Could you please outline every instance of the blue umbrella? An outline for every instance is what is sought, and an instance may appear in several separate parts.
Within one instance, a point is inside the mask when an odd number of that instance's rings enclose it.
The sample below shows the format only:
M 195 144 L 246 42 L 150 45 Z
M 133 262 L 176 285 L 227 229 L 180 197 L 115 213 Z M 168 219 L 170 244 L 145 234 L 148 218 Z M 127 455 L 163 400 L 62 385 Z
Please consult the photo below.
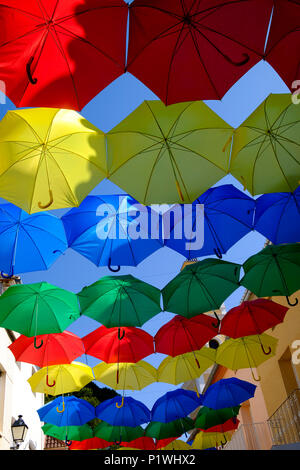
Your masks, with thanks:
M 136 266 L 147 257 L 163 246 L 162 238 L 160 232 L 160 222 L 161 216 L 149 208 L 140 204 L 130 196 L 122 195 L 87 196 L 78 208 L 73 208 L 62 217 L 66 232 L 69 246 L 76 251 L 90 260 L 97 266 L 108 266 L 112 271 L 117 272 L 120 266 Z M 116 270 L 113 266 L 119 266 Z
M 85 400 L 84 399 L 80 399 L 74 396 L 59 396 L 41 408 L 37 410 L 39 416 L 41 421 L 59 426 L 75 426 L 82 425 L 95 418 L 95 407 Z
M 249 197 L 230 184 L 208 189 L 204 194 L 194 201 L 192 205 L 176 205 L 163 215 L 163 220 L 165 232 L 170 230 L 169 239 L 165 239 L 165 245 L 184 255 L 186 258 L 190 259 L 214 254 L 220 258 L 236 243 L 253 229 L 253 221 L 255 206 L 255 200 Z M 179 236 L 181 232 L 184 236 Z
M 166 423 L 186 417 L 193 411 L 197 408 L 202 405 L 202 396 L 198 397 L 196 392 L 188 390 L 180 389 L 173 390 L 175 391 L 168 392 L 156 401 L 151 411 L 151 421 Z
M 5 273 L 10 277 L 14 274 L 48 269 L 54 262 L 68 247 L 66 236 L 62 222 L 58 217 L 46 212 L 32 214 L 30 215 L 21 209 L 11 204 L 0 204 L 0 270 Z
M 285 192 L 279 193 L 271 193 L 260 196 L 256 201 L 256 206 L 254 226 L 254 229 L 266 237 L 274 244 L 295 243 L 300 242 L 300 186 L 293 192 L 289 193 Z
M 218 409 L 232 407 L 240 405 L 243 402 L 254 396 L 254 394 L 257 386 L 249 382 L 238 379 L 238 378 L 233 377 L 226 379 L 222 379 L 213 384 L 208 388 L 203 397 L 203 406 L 205 406 L 214 409 Z
M 96 408 L 96 417 L 102 420 L 113 426 L 137 427 L 142 424 L 150 422 L 150 410 L 141 402 L 130 397 L 114 397 L 101 403 Z

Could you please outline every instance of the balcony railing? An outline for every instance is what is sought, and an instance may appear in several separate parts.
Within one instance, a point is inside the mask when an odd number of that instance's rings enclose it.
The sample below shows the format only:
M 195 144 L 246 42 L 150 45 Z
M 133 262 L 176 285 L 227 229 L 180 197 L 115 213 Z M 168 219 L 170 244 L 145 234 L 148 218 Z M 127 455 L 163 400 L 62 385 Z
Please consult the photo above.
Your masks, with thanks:
M 223 450 L 269 450 L 272 446 L 272 438 L 268 422 L 262 422 L 256 423 L 246 424 L 240 425 L 237 431 L 233 435 L 232 439 L 224 446 Z

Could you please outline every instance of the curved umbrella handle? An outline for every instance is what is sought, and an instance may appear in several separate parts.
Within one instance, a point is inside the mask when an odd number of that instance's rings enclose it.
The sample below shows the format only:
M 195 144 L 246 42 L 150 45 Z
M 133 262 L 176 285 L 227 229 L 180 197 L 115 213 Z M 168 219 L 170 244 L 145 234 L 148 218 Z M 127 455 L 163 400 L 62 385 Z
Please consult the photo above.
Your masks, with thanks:
M 28 78 L 31 84 L 35 85 L 37 82 L 37 78 L 33 78 L 31 68 L 32 63 L 34 59 L 33 55 L 29 60 L 27 64 L 26 65 L 26 70 Z
M 42 209 L 45 209 L 52 205 L 53 201 L 54 201 L 53 196 L 53 194 L 51 190 L 49 188 L 49 193 L 50 199 L 48 203 L 44 205 L 40 202 L 38 202 L 38 207 Z
M 119 272 L 121 268 L 121 266 L 117 266 L 116 268 L 112 268 L 111 263 L 111 258 L 109 258 L 108 267 L 108 269 L 112 272 Z
M 63 400 L 63 405 L 62 410 L 59 410 L 57 406 L 56 409 L 56 411 L 59 413 L 63 413 L 65 410 L 65 404 Z
M 56 383 L 55 379 L 54 381 L 53 379 L 53 384 L 50 384 L 49 382 L 49 378 L 47 373 L 46 378 L 46 383 L 48 387 L 54 387 Z
M 122 443 L 121 439 L 120 441 L 115 440 L 114 443 L 116 445 L 121 445 L 121 441 Z
M 124 397 L 123 395 L 122 400 L 120 406 L 116 401 L 116 407 L 119 409 L 123 407 L 124 403 Z
M 288 305 L 292 307 L 297 305 L 298 303 L 298 299 L 296 298 L 294 303 L 291 303 L 289 299 L 289 296 L 286 296 L 286 298 Z
M 5 274 L 2 270 L 0 273 L 2 278 L 6 279 L 10 279 L 14 274 L 13 273 L 13 269 L 12 272 L 8 274 Z
M 270 354 L 272 350 L 270 346 L 269 345 L 268 350 L 267 352 L 264 348 L 264 346 L 261 342 L 261 348 L 263 352 L 265 355 L 269 355 Z
M 214 316 L 215 316 L 217 320 L 217 324 L 213 323 L 212 324 L 213 327 L 218 329 L 221 323 L 221 321 L 219 317 L 218 316 L 214 310 Z
M 118 328 L 118 339 L 121 340 L 124 338 L 125 334 L 125 330 L 124 329 L 121 336 L 120 332 L 121 334 L 121 328 Z
M 43 339 L 41 339 L 41 342 L 38 346 L 37 343 L 37 339 L 38 338 L 34 337 L 34 348 L 37 349 L 41 348 L 43 345 Z
M 258 382 L 261 381 L 261 376 L 256 377 L 258 378 L 255 377 L 252 369 L 251 368 L 251 372 L 253 379 L 254 380 Z
M 226 436 L 223 434 L 224 438 L 225 438 L 225 442 L 220 441 L 220 443 L 222 447 L 223 448 L 228 441 L 227 440 Z
M 67 437 L 66 435 L 65 444 L 66 446 L 70 447 L 72 445 L 72 441 L 67 439 Z
M 214 252 L 216 256 L 220 259 L 222 259 L 222 254 L 219 247 L 218 248 L 214 248 Z
M 244 59 L 243 59 L 240 61 L 235 61 L 228 56 L 224 54 L 222 54 L 225 59 L 230 63 L 235 66 L 242 66 L 246 64 L 250 59 L 250 57 L 247 53 L 243 53 Z

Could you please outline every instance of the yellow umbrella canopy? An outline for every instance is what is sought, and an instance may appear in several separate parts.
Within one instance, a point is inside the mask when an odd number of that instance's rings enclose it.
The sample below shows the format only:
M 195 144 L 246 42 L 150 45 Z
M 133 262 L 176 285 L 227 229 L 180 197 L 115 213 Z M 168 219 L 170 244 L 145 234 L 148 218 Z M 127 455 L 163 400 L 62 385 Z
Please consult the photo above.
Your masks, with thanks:
M 78 206 L 90 191 L 107 175 L 106 160 L 105 138 L 104 133 L 92 125 L 77 112 L 70 110 L 50 108 L 31 108 L 12 111 L 8 111 L 0 123 L 0 196 L 30 213 L 48 209 L 53 209 Z
M 191 446 L 185 442 L 181 440 L 178 439 L 171 442 L 171 443 L 161 449 L 162 450 L 166 450 L 170 451 L 175 450 L 191 450 Z
M 124 189 L 141 203 L 147 205 L 157 203 L 190 203 L 220 179 L 226 175 L 229 162 L 230 140 L 233 133 L 233 128 L 219 117 L 205 104 L 201 101 L 182 103 L 166 106 L 160 100 L 143 102 L 138 108 L 107 134 L 107 143 L 109 178 L 120 187 Z
M 55 365 L 42 368 L 28 379 L 30 385 L 33 392 L 43 393 L 55 396 L 80 390 L 91 381 L 95 380 L 93 373 L 92 368 L 79 362 L 74 361 L 70 364 Z
M 300 154 L 299 150 L 300 140 L 300 107 L 292 103 L 291 94 L 271 94 L 241 125 L 235 132 L 233 142 L 231 159 L 229 172 L 235 177 L 242 182 L 252 195 L 274 192 L 292 192 L 298 187 L 300 179 Z
M 196 450 L 203 450 L 214 447 L 218 447 L 227 442 L 231 440 L 232 434 L 227 432 L 226 433 L 210 432 L 204 432 L 202 431 L 196 434 L 193 444 L 191 445 L 191 449 Z
M 190 352 L 174 357 L 169 356 L 162 361 L 157 371 L 157 381 L 177 385 L 181 383 L 199 378 L 208 368 L 214 364 L 216 355 L 216 350 L 204 346 L 201 350 Z
M 113 363 L 108 364 L 104 362 L 97 365 L 93 368 L 95 379 L 116 390 L 141 390 L 147 386 L 157 381 L 157 370 L 151 365 L 143 360 L 136 363 L 121 363 L 117 364 Z

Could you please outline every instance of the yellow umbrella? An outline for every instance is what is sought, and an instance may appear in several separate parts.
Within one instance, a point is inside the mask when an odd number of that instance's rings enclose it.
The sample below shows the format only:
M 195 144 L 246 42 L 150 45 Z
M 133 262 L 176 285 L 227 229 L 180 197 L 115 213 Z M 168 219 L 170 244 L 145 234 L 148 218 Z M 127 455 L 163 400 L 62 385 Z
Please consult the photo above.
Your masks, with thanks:
M 0 196 L 20 207 L 29 213 L 40 211 L 48 208 L 53 209 L 78 206 L 90 191 L 107 175 L 106 160 L 105 138 L 104 133 L 92 125 L 77 112 L 70 110 L 46 108 L 31 108 L 19 110 L 8 111 L 0 123 Z
M 231 440 L 232 435 L 229 433 L 224 433 L 212 432 L 214 433 L 200 431 L 196 436 L 192 445 L 191 444 L 191 449 L 198 450 L 202 450 L 214 447 L 217 447 Z
M 191 450 L 191 446 L 189 445 L 185 442 L 181 440 L 178 439 L 171 442 L 171 443 L 161 449 L 162 450 Z
M 136 363 L 118 363 L 120 364 L 102 362 L 93 368 L 95 379 L 103 383 L 116 390 L 140 390 L 157 381 L 157 370 L 151 365 L 143 360 Z M 119 380 L 117 380 L 117 375 L 119 376 Z
M 30 385 L 33 392 L 49 394 L 54 396 L 81 390 L 87 384 L 95 379 L 93 373 L 92 368 L 84 364 L 77 362 L 73 362 L 70 364 L 64 364 L 51 366 L 42 368 L 28 379 Z
M 157 381 L 177 385 L 183 382 L 189 381 L 198 378 L 215 362 L 216 350 L 204 346 L 201 350 L 190 352 L 174 357 L 169 356 L 162 361 L 157 372 Z

